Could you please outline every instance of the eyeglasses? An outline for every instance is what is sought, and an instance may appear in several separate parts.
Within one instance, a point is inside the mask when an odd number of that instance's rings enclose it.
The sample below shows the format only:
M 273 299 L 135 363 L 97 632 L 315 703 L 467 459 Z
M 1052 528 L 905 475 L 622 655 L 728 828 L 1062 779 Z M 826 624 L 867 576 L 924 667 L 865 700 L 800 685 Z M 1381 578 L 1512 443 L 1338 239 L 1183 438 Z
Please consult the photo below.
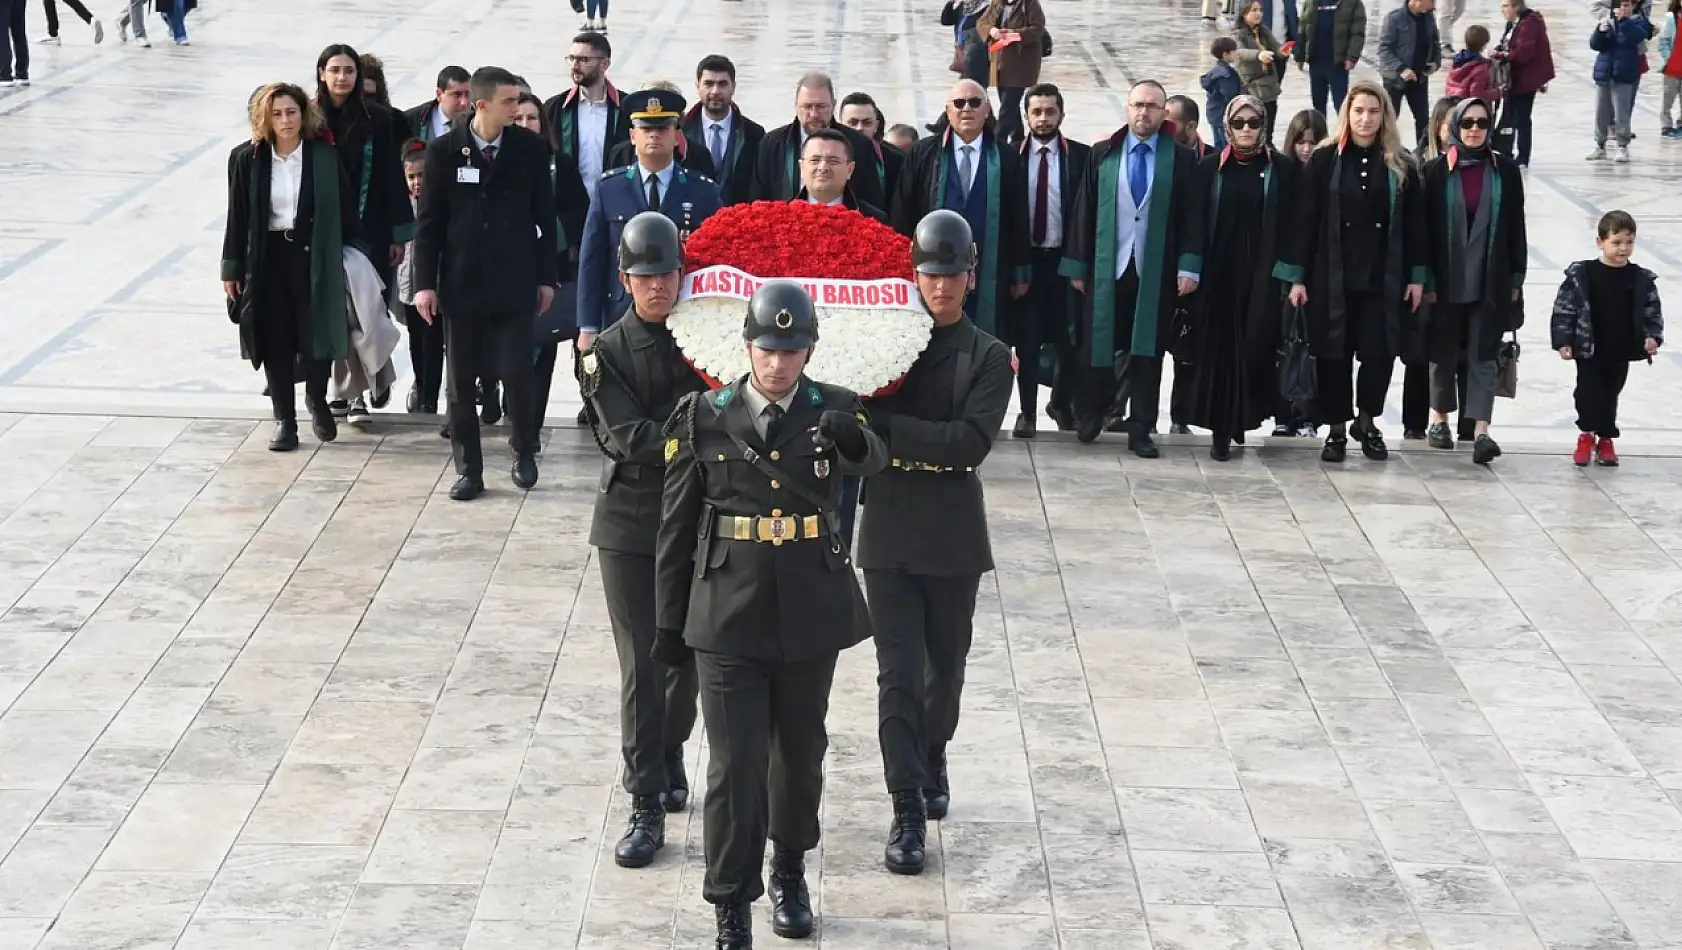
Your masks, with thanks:
M 1128 108 L 1132 110 L 1147 112 L 1162 111 L 1166 106 L 1154 103 L 1142 103 L 1128 102 Z
M 1459 122 L 1459 128 L 1462 130 L 1470 130 L 1477 129 L 1486 130 L 1491 127 L 1490 119 L 1478 117 L 1479 118 L 1462 118 Z
M 572 65 L 583 65 L 604 59 L 605 57 L 593 55 L 586 55 L 582 56 L 576 55 L 568 55 L 565 60 Z
M 846 159 L 839 158 L 831 156 L 808 156 L 802 160 L 807 165 L 814 168 L 824 167 L 831 168 L 837 168 L 849 163 Z
M 1258 117 L 1238 117 L 1229 120 L 1230 127 L 1235 130 L 1259 130 L 1265 127 L 1265 119 Z
M 983 97 L 971 97 L 950 100 L 952 107 L 959 110 L 974 109 L 979 109 L 988 101 Z

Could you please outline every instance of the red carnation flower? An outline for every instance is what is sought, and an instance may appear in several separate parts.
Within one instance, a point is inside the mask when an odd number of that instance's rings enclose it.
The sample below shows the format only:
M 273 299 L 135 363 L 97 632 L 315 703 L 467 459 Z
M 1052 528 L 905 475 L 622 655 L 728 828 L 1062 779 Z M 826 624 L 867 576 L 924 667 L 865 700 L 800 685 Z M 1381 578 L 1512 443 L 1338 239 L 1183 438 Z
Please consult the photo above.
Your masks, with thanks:
M 851 209 L 803 202 L 760 202 L 730 206 L 709 217 L 689 238 L 685 246 L 686 265 L 691 270 L 720 265 L 731 266 L 760 278 L 796 277 L 865 280 L 910 277 L 910 240 L 892 229 Z

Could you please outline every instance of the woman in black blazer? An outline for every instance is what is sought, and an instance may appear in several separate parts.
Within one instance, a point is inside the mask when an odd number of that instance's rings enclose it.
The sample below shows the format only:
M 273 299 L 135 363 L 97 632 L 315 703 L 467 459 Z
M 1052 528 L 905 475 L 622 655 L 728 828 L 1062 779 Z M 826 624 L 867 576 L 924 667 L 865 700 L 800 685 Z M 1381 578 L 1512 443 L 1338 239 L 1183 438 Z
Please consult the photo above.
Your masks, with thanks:
M 343 246 L 360 240 L 355 198 L 331 144 L 325 140 L 323 120 L 299 86 L 275 82 L 256 91 L 250 105 L 251 140 L 233 148 L 229 160 L 229 201 L 220 274 L 232 319 L 240 328 L 241 355 L 264 371 L 277 425 L 269 449 L 288 452 L 298 447 L 294 382 L 304 380 L 314 435 L 324 443 L 334 440 L 337 429 L 326 399 L 330 361 L 349 355 Z

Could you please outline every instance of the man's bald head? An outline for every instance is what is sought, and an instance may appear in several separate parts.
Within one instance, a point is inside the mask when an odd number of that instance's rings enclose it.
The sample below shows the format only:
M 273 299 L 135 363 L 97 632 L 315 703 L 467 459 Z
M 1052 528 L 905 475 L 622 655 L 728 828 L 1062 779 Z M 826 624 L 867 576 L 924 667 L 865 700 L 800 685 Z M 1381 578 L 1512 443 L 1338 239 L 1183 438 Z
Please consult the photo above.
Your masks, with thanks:
M 953 132 L 966 143 L 974 141 L 980 134 L 991 111 L 991 105 L 984 87 L 974 80 L 961 79 L 951 87 L 946 105 L 947 118 Z

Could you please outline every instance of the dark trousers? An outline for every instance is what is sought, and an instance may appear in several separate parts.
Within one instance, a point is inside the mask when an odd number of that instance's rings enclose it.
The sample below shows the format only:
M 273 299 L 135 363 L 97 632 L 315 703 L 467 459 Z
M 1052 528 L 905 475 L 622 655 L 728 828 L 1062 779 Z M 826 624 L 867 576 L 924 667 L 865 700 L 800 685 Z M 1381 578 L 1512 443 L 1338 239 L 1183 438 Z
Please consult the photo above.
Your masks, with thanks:
M 279 422 L 296 421 L 296 381 L 301 370 L 306 386 L 306 396 L 310 404 L 325 403 L 331 361 L 314 359 L 310 354 L 311 314 L 310 256 L 301 240 L 286 240 L 286 232 L 270 231 L 266 246 L 260 285 L 261 297 L 256 303 L 260 359 L 269 391 L 274 418 Z
M 1429 95 L 1428 83 L 1423 80 L 1397 85 L 1386 84 L 1386 88 L 1399 121 L 1404 101 L 1412 114 L 1415 125 L 1417 143 L 1421 145 L 1426 142 L 1429 134 L 1429 114 L 1431 106 Z
M 1022 106 L 1022 102 L 1025 91 L 1025 87 L 1008 87 L 1000 85 L 998 89 L 1000 100 L 1000 108 L 998 126 L 998 137 L 1004 143 L 1013 146 L 1021 141 L 1025 134 Z
M 1174 365 L 1175 371 L 1170 392 L 1170 419 L 1172 424 L 1185 425 L 1190 416 L 1193 397 L 1193 380 L 1194 372 L 1190 364 L 1175 358 Z
M 861 480 L 858 476 L 842 475 L 842 497 L 837 512 L 842 537 L 849 550 L 854 542 L 854 530 L 861 493 Z
M 436 411 L 444 375 L 444 328 L 442 319 L 435 317 L 435 323 L 429 324 L 423 320 L 412 305 L 404 304 L 403 311 L 408 332 L 408 350 L 415 377 L 415 385 L 422 411 Z
M 1113 367 L 1086 368 L 1077 414 L 1082 418 L 1091 418 L 1094 413 L 1107 418 L 1126 417 L 1135 434 L 1149 433 L 1158 423 L 1162 366 L 1160 357 L 1118 353 L 1113 354 Z M 1135 265 L 1130 263 L 1115 284 L 1115 342 L 1118 347 L 1130 345 L 1135 308 L 1139 289 L 1139 276 Z M 1089 339 L 1084 348 L 1090 351 L 1091 343 Z
M 1402 405 L 1402 422 L 1404 430 L 1424 430 L 1428 427 L 1430 407 L 1430 364 L 1422 360 L 1404 366 L 1404 379 Z
M 1275 142 L 1274 135 L 1279 109 L 1278 100 L 1264 103 L 1266 125 L 1265 129 L 1266 137 L 1265 141 L 1271 143 Z M 1220 117 L 1216 117 L 1215 121 L 1220 121 Z
M 1347 92 L 1350 74 L 1339 62 L 1325 67 L 1310 64 L 1309 71 L 1311 90 L 1311 101 L 1315 109 L 1328 116 L 1340 109 Z M 1330 112 L 1327 108 L 1328 93 L 1330 97 Z
M 694 665 L 674 669 L 656 661 L 650 655 L 656 636 L 655 611 L 655 566 L 654 557 L 600 549 L 596 552 L 621 671 L 621 739 L 624 764 L 623 781 L 625 790 L 634 795 L 656 795 L 669 791 L 669 779 L 665 767 L 665 753 L 681 746 L 691 736 L 697 715 L 697 685 Z
M 1573 395 L 1578 416 L 1577 426 L 1581 432 L 1593 434 L 1602 438 L 1613 439 L 1620 437 L 1617 421 L 1618 402 L 1627 379 L 1630 364 L 1627 360 L 1611 358 L 1576 359 L 1576 384 Z
M 447 315 L 444 321 L 446 357 L 448 369 L 448 414 L 456 473 L 482 477 L 483 465 L 479 416 L 475 408 L 475 382 L 482 376 L 502 379 L 510 422 L 510 447 L 517 455 L 533 451 L 534 378 L 532 356 L 532 317 L 527 313 L 465 319 Z
M 916 575 L 901 571 L 866 570 L 865 583 L 874 624 L 878 669 L 879 736 L 888 791 L 893 792 L 935 787 L 935 768 L 957 728 L 968 653 L 972 645 L 974 613 L 981 575 L 941 576 Z
M 1499 126 L 1504 136 L 1509 135 L 1513 140 L 1511 146 L 1516 164 L 1522 167 L 1529 165 L 1533 137 L 1532 124 L 1532 113 L 1537 93 L 1531 92 L 1523 95 L 1510 94 L 1503 98 Z
M 695 658 L 701 708 L 710 752 L 704 808 L 704 848 L 706 864 L 702 898 L 713 904 L 752 902 L 764 893 L 762 870 L 767 835 L 783 850 L 799 855 L 816 847 L 820 836 L 819 816 L 823 785 L 823 761 L 828 743 L 825 721 L 837 654 L 788 663 L 697 651 Z
M 1319 424 L 1342 425 L 1360 413 L 1377 419 L 1383 415 L 1384 405 L 1393 374 L 1395 358 L 1390 352 L 1386 335 L 1384 294 L 1347 291 L 1345 309 L 1345 355 L 1342 359 L 1317 357 L 1316 364 L 1318 391 L 1315 420 Z M 1357 374 L 1354 363 L 1358 358 L 1360 363 Z
M 534 369 L 534 407 L 532 441 L 533 446 L 541 446 L 541 433 L 546 420 L 546 412 L 552 388 L 554 373 L 558 359 L 559 341 L 553 340 L 538 347 Z
M 1073 378 L 1078 366 L 1069 320 L 1071 315 L 1068 281 L 1057 272 L 1062 253 L 1060 248 L 1032 248 L 1032 275 L 1030 289 L 1020 311 L 1016 348 L 1020 366 L 1017 379 L 1020 410 L 1031 417 L 1037 413 L 1039 402 L 1039 386 L 1043 383 L 1051 386 L 1051 408 L 1072 411 Z M 1057 359 L 1057 370 L 1053 380 L 1040 379 L 1040 351 L 1047 342 L 1053 346 Z
M 28 0 L 0 0 L 0 78 L 27 78 L 29 73 L 30 57 L 25 21 Z M 14 69 L 14 51 L 15 55 L 15 74 Z
M 53 37 L 59 36 L 59 20 L 55 0 L 44 0 L 48 36 Z M 90 11 L 78 0 L 62 0 L 66 5 L 86 23 L 91 24 L 94 18 Z

